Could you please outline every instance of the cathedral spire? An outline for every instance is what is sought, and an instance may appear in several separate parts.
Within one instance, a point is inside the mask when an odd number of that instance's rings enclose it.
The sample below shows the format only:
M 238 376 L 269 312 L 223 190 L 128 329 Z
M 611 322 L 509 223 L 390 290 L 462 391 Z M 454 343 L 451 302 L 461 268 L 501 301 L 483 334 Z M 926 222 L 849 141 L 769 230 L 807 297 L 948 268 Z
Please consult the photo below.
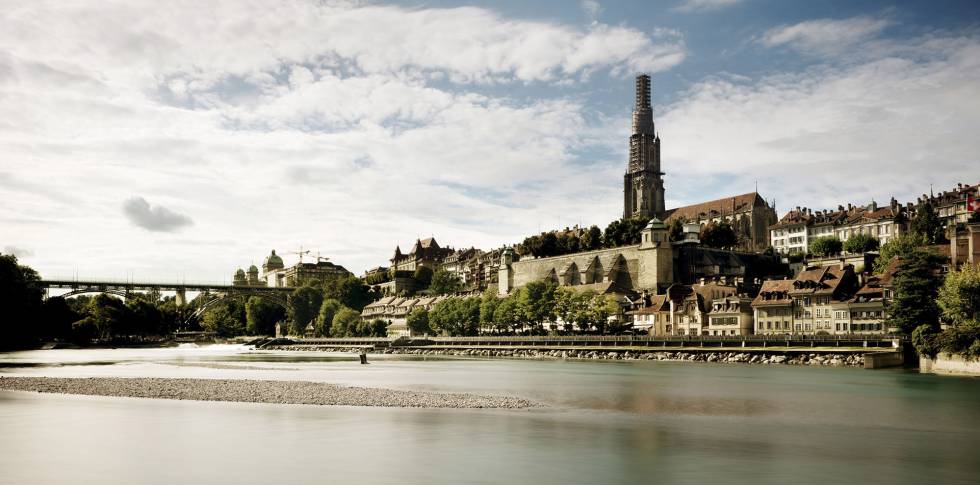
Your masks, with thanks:
M 644 73 L 636 77 L 635 85 L 636 86 L 634 110 L 633 111 L 632 134 L 637 135 L 642 134 L 655 135 L 650 96 L 651 96 L 650 77 Z

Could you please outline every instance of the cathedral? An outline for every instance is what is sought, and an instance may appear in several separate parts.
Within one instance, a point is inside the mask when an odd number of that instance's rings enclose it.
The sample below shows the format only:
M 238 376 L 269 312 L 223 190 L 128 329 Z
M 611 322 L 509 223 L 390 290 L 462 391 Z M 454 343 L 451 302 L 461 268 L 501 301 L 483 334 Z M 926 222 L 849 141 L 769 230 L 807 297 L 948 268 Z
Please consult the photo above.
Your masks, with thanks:
M 648 75 L 643 74 L 636 77 L 635 103 L 632 118 L 632 130 L 629 140 L 629 159 L 627 171 L 624 177 L 624 218 L 636 217 L 645 219 L 656 218 L 669 223 L 678 218 L 682 223 L 704 225 L 712 223 L 728 222 L 739 237 L 741 250 L 761 251 L 769 247 L 769 226 L 777 222 L 775 209 L 756 192 L 737 195 L 697 204 L 670 209 L 665 208 L 663 173 L 661 169 L 661 140 L 656 132 L 652 114 L 650 80 Z

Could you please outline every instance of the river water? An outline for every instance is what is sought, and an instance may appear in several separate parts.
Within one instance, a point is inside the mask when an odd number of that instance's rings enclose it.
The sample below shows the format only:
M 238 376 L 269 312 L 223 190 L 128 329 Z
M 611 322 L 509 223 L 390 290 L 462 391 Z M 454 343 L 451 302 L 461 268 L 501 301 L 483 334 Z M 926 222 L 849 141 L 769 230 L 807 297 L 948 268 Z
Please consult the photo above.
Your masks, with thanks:
M 612 484 L 617 483 L 980 483 L 980 379 L 921 375 L 910 371 L 698 363 L 496 360 L 370 355 L 371 365 L 358 365 L 353 354 L 254 351 L 234 345 L 193 348 L 31 351 L 0 354 L 0 374 L 71 377 L 111 376 L 275 379 L 317 381 L 373 387 L 515 395 L 546 403 L 546 408 L 526 410 L 401 409 L 181 401 L 61 395 L 0 391 L 0 484 L 85 484 L 502 483 Z

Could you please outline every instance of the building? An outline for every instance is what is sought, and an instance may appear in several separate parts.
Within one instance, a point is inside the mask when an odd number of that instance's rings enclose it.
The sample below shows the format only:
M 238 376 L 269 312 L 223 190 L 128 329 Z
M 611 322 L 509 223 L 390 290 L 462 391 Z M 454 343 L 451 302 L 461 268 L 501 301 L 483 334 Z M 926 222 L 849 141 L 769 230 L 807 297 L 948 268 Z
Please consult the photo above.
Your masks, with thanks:
M 325 281 L 339 277 L 346 277 L 352 274 L 343 267 L 327 261 L 320 257 L 316 263 L 305 263 L 301 261 L 292 267 L 285 267 L 282 258 L 276 254 L 275 250 L 272 250 L 270 255 L 266 257 L 262 267 L 262 284 L 272 287 L 289 287 L 300 286 L 305 281 Z
M 712 336 L 746 336 L 754 333 L 754 314 L 751 304 L 753 299 L 744 295 L 732 295 L 713 300 L 708 314 L 708 324 L 706 334 Z
M 873 201 L 866 206 L 838 206 L 837 210 L 814 211 L 805 207 L 796 207 L 769 228 L 773 248 L 781 254 L 807 254 L 810 242 L 821 237 L 835 237 L 843 241 L 855 235 L 864 234 L 872 236 L 883 244 L 908 232 L 908 223 L 911 218 L 911 208 L 900 204 L 893 198 L 888 206 L 880 207 Z
M 419 307 L 430 311 L 438 303 L 447 298 L 446 296 L 424 297 L 406 297 L 388 296 L 380 299 L 367 305 L 362 311 L 361 315 L 364 320 L 371 320 L 380 319 L 388 322 L 387 331 L 387 337 L 421 336 L 410 331 L 407 325 L 407 316 Z
M 940 221 L 948 229 L 958 224 L 966 223 L 970 218 L 980 207 L 980 184 L 971 185 L 959 183 L 955 189 L 941 192 L 937 195 L 928 196 L 924 194 L 917 201 L 918 205 L 928 201 L 932 204 Z
M 740 248 L 760 252 L 769 246 L 769 226 L 776 221 L 775 209 L 768 204 L 757 192 L 743 194 L 691 205 L 670 209 L 665 212 L 665 220 L 668 224 L 677 219 L 684 223 L 696 224 L 703 227 L 711 223 L 729 223 L 741 241 Z
M 417 240 L 408 254 L 401 254 L 400 247 L 396 247 L 395 253 L 391 259 L 390 269 L 397 275 L 400 273 L 405 274 L 414 274 L 416 269 L 423 266 L 435 271 L 444 259 L 454 251 L 450 248 L 441 248 L 433 237 Z
M 951 230 L 950 245 L 950 259 L 952 268 L 957 268 L 963 264 L 969 264 L 973 265 L 980 264 L 980 223 L 966 223 L 962 224 L 958 224 Z
M 793 280 L 771 280 L 765 281 L 758 295 L 751 303 L 754 313 L 755 326 L 754 334 L 882 334 L 895 330 L 886 327 L 886 308 L 891 295 L 890 284 L 896 268 L 896 260 L 882 275 L 869 277 L 862 283 L 850 265 L 831 267 L 809 267 Z
M 632 119 L 632 131 L 629 141 L 630 158 L 627 171 L 624 177 L 624 218 L 634 217 L 649 218 L 657 217 L 663 219 L 665 210 L 663 174 L 661 170 L 660 155 L 660 140 L 655 130 L 650 99 L 650 76 L 640 75 L 636 77 L 635 101 Z
M 258 269 L 255 265 L 251 265 L 247 272 L 241 269 L 238 269 L 233 276 L 233 286 L 265 286 L 265 282 L 259 279 L 259 274 Z

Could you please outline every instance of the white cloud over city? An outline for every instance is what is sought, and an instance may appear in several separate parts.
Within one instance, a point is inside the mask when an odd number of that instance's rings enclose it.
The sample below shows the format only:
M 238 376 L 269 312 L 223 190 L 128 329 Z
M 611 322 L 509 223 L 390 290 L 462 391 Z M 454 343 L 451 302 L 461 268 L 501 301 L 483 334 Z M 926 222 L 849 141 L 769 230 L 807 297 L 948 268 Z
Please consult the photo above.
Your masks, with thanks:
M 395 6 L 357 2 L 38 2 L 0 2 L 0 196 L 11 202 L 0 207 L 0 244 L 15 249 L 44 274 L 204 279 L 228 279 L 236 267 L 257 263 L 273 247 L 284 253 L 305 245 L 356 271 L 384 263 L 394 246 L 432 235 L 445 244 L 491 248 L 516 241 L 537 230 L 580 223 L 602 224 L 618 216 L 631 99 L 622 99 L 616 111 L 599 111 L 593 95 L 611 82 L 629 86 L 636 71 L 666 77 L 685 65 L 691 34 L 666 24 L 648 30 L 602 20 L 609 4 L 582 2 L 587 22 L 523 18 L 477 7 L 443 8 Z M 892 190 L 913 190 L 914 174 L 938 169 L 967 177 L 978 147 L 967 131 L 980 120 L 976 84 L 980 43 L 976 38 L 939 31 L 900 45 L 879 40 L 877 23 L 848 38 L 848 45 L 865 45 L 862 54 L 842 63 L 821 62 L 806 70 L 745 76 L 721 73 L 694 80 L 655 116 L 663 141 L 668 202 L 691 202 L 749 191 L 757 178 L 765 195 L 791 201 L 795 190 L 776 185 L 783 173 L 823 167 L 863 168 L 841 180 L 820 174 L 814 204 L 839 197 L 857 201 Z M 829 29 L 802 23 L 748 34 L 761 50 L 800 49 L 831 52 L 816 39 Z

